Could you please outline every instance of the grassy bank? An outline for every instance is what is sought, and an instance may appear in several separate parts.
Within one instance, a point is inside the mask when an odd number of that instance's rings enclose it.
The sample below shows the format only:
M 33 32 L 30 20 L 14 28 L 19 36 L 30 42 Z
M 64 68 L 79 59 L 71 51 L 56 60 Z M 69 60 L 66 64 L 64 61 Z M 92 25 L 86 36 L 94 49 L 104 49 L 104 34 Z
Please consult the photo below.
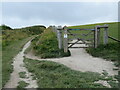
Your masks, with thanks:
M 107 78 L 104 77 L 106 76 L 101 76 L 100 74 L 92 72 L 81 72 L 69 69 L 69 68 L 65 66 L 54 62 L 48 61 L 39 61 L 30 59 L 26 59 L 25 57 L 24 63 L 25 61 L 25 65 L 28 69 L 30 73 L 31 72 L 33 74 L 34 78 L 35 80 L 36 78 L 39 88 L 106 88 L 106 87 L 100 84 L 94 83 L 95 81 L 102 80 L 107 80 L 108 82 L 113 79 Z
M 58 42 L 56 34 L 53 32 L 51 28 L 49 28 L 45 30 L 44 33 L 43 33 L 39 36 L 35 38 L 32 42 L 33 49 L 35 54 L 37 55 L 35 56 L 40 56 L 42 58 L 55 58 L 59 57 L 70 56 L 70 52 L 66 53 L 64 53 L 63 48 L 61 51 L 58 47 Z

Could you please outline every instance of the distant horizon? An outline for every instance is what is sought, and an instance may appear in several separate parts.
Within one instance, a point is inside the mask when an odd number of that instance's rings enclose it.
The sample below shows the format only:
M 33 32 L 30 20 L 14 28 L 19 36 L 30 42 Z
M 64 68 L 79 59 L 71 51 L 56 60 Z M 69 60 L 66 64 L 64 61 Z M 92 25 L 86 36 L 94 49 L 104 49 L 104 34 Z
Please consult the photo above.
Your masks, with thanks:
M 58 25 L 51 25 L 47 26 L 40 24 L 32 25 L 26 26 L 15 28 L 14 28 L 9 25 L 5 24 L 0 24 L 0 26 L 5 25 L 10 27 L 13 29 L 18 29 L 27 27 L 38 26 L 43 26 L 47 27 L 52 26 L 60 26 Z M 78 26 L 87 25 L 98 24 L 111 23 L 119 23 L 119 21 L 117 22 L 106 22 L 94 23 L 85 24 L 77 25 L 69 25 L 69 27 L 72 26 Z

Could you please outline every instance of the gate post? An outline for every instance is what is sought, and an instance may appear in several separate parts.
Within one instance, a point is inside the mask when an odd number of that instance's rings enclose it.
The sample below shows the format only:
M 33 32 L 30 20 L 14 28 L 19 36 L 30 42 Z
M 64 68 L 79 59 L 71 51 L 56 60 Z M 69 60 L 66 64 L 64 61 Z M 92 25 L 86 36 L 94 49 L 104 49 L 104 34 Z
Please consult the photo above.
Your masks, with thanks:
M 98 44 L 98 28 L 99 27 L 95 26 L 95 30 L 94 37 L 94 48 L 97 48 Z
M 68 51 L 68 39 L 67 32 L 67 28 L 68 27 L 64 26 L 64 52 L 67 53 Z
M 98 41 L 97 45 L 101 44 L 100 43 L 100 28 L 98 29 L 97 27 L 97 35 L 98 33 L 97 37 L 98 35 L 97 39 L 98 37 L 97 43 Z
M 57 32 L 58 44 L 59 49 L 62 49 L 62 26 L 58 26 L 57 28 Z
M 104 44 L 107 44 L 108 42 L 108 27 L 105 27 L 104 30 L 104 36 L 103 40 Z M 107 26 L 109 25 L 104 25 Z

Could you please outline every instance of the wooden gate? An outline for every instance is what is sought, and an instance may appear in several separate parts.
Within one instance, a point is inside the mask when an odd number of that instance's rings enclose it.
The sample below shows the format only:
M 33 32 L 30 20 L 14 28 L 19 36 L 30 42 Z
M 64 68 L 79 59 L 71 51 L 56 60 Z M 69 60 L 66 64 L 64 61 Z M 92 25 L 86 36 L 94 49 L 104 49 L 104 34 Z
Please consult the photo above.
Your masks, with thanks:
M 84 48 L 90 47 L 97 48 L 97 47 L 100 43 L 101 39 L 100 41 L 100 29 L 103 28 L 104 28 L 103 35 L 103 43 L 106 44 L 108 43 L 108 25 L 104 25 L 102 26 L 98 25 L 93 28 L 95 29 L 83 29 L 69 28 L 65 26 L 62 28 L 62 26 L 58 26 L 58 27 L 53 26 L 53 32 L 57 33 L 58 43 L 59 50 L 60 49 L 64 48 L 64 52 L 68 52 L 68 48 Z M 75 44 L 82 45 L 82 44 L 85 46 L 78 46 L 80 47 L 76 46 L 74 47 L 74 45 L 77 45 Z
M 96 30 L 92 29 L 68 29 L 67 30 L 68 34 L 67 32 L 68 38 L 68 48 L 80 48 L 93 47 L 94 45 L 94 31 Z M 72 47 L 76 44 L 79 44 L 79 46 Z M 84 30 L 84 33 L 78 33 L 78 31 L 81 32 L 83 31 Z M 86 46 L 81 45 L 80 47 L 80 44 L 84 44 Z M 73 33 L 73 31 L 75 32 L 77 33 Z
M 95 29 L 74 29 L 76 28 L 73 29 L 65 27 L 64 28 L 64 47 L 68 48 L 66 47 L 71 48 L 81 48 L 94 47 L 94 46 L 95 42 L 94 44 L 95 40 Z

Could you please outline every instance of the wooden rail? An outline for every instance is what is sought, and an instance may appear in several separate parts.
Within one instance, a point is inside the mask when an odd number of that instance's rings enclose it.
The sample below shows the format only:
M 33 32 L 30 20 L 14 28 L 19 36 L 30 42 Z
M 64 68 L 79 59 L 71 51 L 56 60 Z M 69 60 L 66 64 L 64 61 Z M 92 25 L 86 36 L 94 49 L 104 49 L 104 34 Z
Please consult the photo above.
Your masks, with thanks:
M 117 39 L 111 36 L 109 36 L 107 37 L 115 41 L 120 42 L 120 40 Z
M 67 30 L 90 30 L 94 31 L 96 29 L 74 29 L 76 28 L 72 29 L 68 28 Z

